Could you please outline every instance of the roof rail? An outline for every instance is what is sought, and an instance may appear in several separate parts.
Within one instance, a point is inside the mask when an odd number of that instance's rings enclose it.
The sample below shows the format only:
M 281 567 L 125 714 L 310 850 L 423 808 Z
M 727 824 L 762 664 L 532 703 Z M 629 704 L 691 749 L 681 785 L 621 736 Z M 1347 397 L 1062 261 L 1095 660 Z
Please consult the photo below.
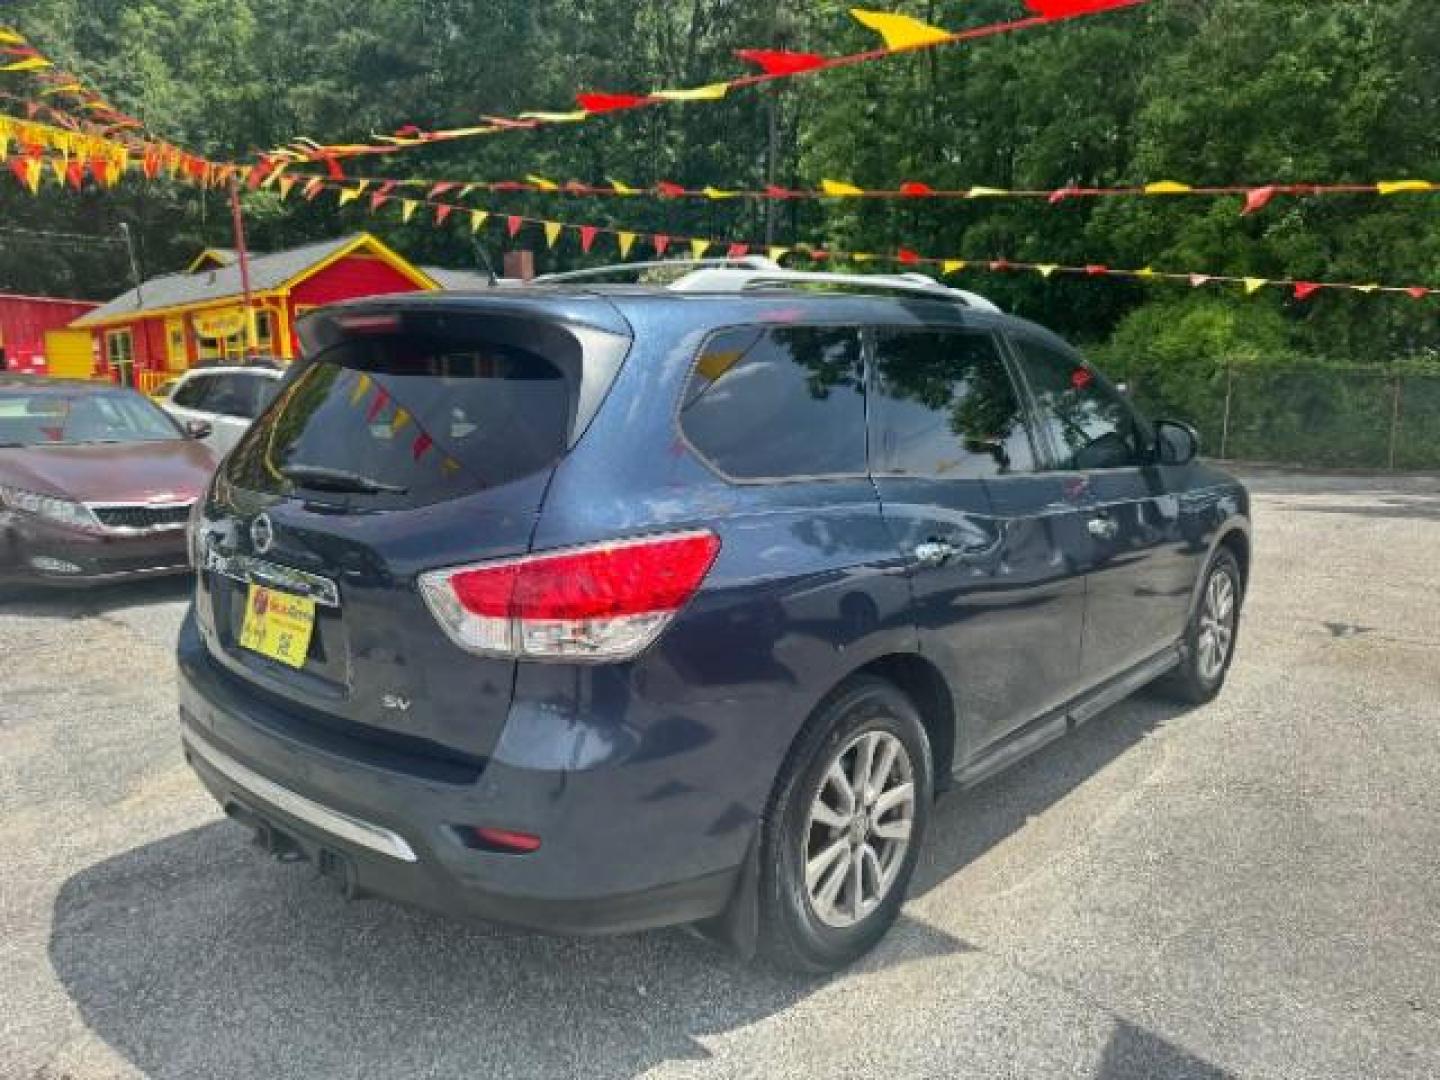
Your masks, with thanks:
M 999 312 L 998 306 L 980 294 L 952 288 L 923 274 L 911 272 L 893 275 L 832 273 L 786 270 L 773 264 L 763 267 L 740 267 L 729 265 L 699 268 L 669 285 L 669 289 L 685 292 L 739 292 L 759 288 L 810 285 L 833 285 L 869 292 L 892 292 L 960 303 L 977 310 Z
M 679 269 L 697 271 L 704 269 L 728 268 L 759 271 L 781 270 L 779 264 L 763 256 L 745 256 L 737 258 L 681 259 L 632 262 L 538 276 L 532 280 L 531 284 L 549 284 L 584 280 L 624 273 L 637 273 L 657 269 Z

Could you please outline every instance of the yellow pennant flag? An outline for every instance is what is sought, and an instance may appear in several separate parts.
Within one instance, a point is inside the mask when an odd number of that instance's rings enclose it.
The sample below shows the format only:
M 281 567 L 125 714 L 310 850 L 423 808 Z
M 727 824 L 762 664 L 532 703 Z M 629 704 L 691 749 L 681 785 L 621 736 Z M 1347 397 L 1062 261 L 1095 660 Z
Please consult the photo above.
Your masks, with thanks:
M 401 199 L 402 218 L 402 222 L 408 222 L 418 207 L 417 200 Z
M 1050 278 L 1059 268 L 1057 264 L 1042 264 L 1036 267 L 1036 268 L 1043 278 Z
M 1171 181 L 1162 181 L 1145 185 L 1144 190 L 1145 195 L 1176 195 L 1190 193 L 1194 189 L 1189 185 Z
M 827 179 L 822 179 L 821 185 L 822 192 L 827 196 L 838 197 L 852 197 L 864 195 L 864 190 L 858 187 L 848 183 Z
M 768 257 L 773 261 L 777 263 L 781 262 L 786 255 L 790 252 L 791 248 L 780 246 L 773 246 L 768 249 Z
M 968 189 L 967 197 L 972 198 L 997 197 L 1008 195 L 1010 193 L 1005 189 L 990 187 L 979 186 Z
M 622 231 L 617 234 L 617 238 L 620 257 L 623 259 L 627 257 L 636 240 L 637 236 L 635 233 Z
M 62 185 L 66 182 L 66 177 L 69 161 L 68 155 L 64 157 L 55 157 L 51 158 L 52 171 L 54 172 L 57 182 Z
M 554 192 L 559 190 L 559 185 L 555 182 L 542 177 L 531 174 L 526 176 L 526 182 L 544 192 Z
M 1416 180 L 1408 180 L 1406 181 L 1388 181 L 1376 183 L 1376 188 L 1379 194 L 1387 196 L 1404 193 L 1422 193 L 1436 190 L 1436 185 L 1426 181 Z
M 19 33 L 7 27 L 0 27 L 0 44 L 23 44 L 25 40 Z
M 390 426 L 391 433 L 397 432 L 407 424 L 411 418 L 410 413 L 402 407 L 397 407 L 396 411 L 391 419 Z
M 466 183 L 458 192 L 457 197 L 462 199 L 467 197 L 470 193 L 474 191 L 477 185 L 474 183 Z
M 710 242 L 702 239 L 695 239 L 690 241 L 690 245 L 693 259 L 698 260 L 703 258 L 705 253 L 710 248 Z
M 714 200 L 728 199 L 737 197 L 737 193 L 733 191 L 725 190 L 710 186 L 706 186 L 702 191 L 706 198 Z
M 31 158 L 26 161 L 24 169 L 25 177 L 25 185 L 32 195 L 38 194 L 41 182 L 43 162 L 37 158 Z
M 881 35 L 887 48 L 891 50 L 911 49 L 948 40 L 954 35 L 947 31 L 929 25 L 917 19 L 904 15 L 879 12 L 861 8 L 852 8 L 849 13 L 858 21 Z
M 609 179 L 609 183 L 612 189 L 616 194 L 624 196 L 631 196 L 640 194 L 639 189 L 634 188 L 614 179 Z
M 862 264 L 871 262 L 875 260 L 876 256 L 871 253 L 852 253 L 850 257 L 851 261 Z
M 1154 278 L 1156 275 L 1156 271 L 1151 267 L 1147 266 L 1135 272 L 1135 277 L 1145 279 Z
M 278 187 L 281 199 L 287 198 L 296 181 L 295 177 L 287 176 L 282 176 L 278 182 Z
M 1379 284 L 1356 285 L 1354 290 L 1362 293 L 1369 294 L 1377 292 L 1380 288 Z
M 1253 277 L 1247 277 L 1243 279 L 1245 291 L 1248 295 L 1252 295 L 1270 283 L 1268 279 L 1257 278 Z
M 947 275 L 959 272 L 965 269 L 968 263 L 964 260 L 952 259 L 950 260 L 944 260 L 942 264 L 942 274 Z
M 544 234 L 549 247 L 554 247 L 563 229 L 562 223 L 547 221 L 543 223 Z
M 528 119 L 535 120 L 545 123 L 569 123 L 583 121 L 590 114 L 583 110 L 569 112 L 525 112 L 520 114 L 520 119 Z
M 350 396 L 350 402 L 352 406 L 357 405 L 367 394 L 371 384 L 371 379 L 369 375 L 361 373 L 358 377 L 354 388 Z
M 342 188 L 340 191 L 338 205 L 342 207 L 359 197 L 362 192 L 363 188 L 359 186 L 352 188 Z
M 653 91 L 649 96 L 669 101 L 706 101 L 723 99 L 728 91 L 728 83 L 715 83 L 690 89 Z
M 34 56 L 0 66 L 0 72 L 20 72 L 36 70 L 52 67 L 52 62 L 42 57 Z
M 471 232 L 474 233 L 480 229 L 488 218 L 488 212 L 479 210 L 474 210 L 470 212 L 471 224 Z

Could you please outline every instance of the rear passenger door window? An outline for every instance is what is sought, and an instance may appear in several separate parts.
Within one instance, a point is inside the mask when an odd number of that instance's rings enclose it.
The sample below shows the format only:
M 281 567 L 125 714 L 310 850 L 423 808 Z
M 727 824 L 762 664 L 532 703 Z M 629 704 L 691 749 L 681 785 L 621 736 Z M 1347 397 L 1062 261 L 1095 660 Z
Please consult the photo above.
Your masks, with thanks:
M 937 479 L 988 479 L 1032 471 L 1035 461 L 1022 405 L 993 335 L 981 330 L 877 330 L 874 364 L 876 393 L 872 406 L 872 427 L 878 443 L 872 450 L 872 467 L 876 473 Z
M 188 379 L 176 389 L 171 399 L 172 404 L 178 407 L 195 410 L 202 410 L 206 408 L 206 401 L 214 381 L 214 376 L 200 375 Z
M 254 417 L 253 396 L 250 384 L 254 381 L 244 376 L 226 374 L 213 377 L 215 385 L 211 393 L 207 395 L 204 408 L 208 411 L 227 417 L 241 419 L 249 419 Z
M 1016 336 L 1013 341 L 1020 366 L 1035 400 L 1038 421 L 1046 435 L 1058 470 L 1086 471 L 1138 467 L 1150 461 L 1150 443 L 1131 405 L 1076 354 L 1028 336 Z
M 697 453 L 722 474 L 736 480 L 795 479 L 863 475 L 866 471 L 865 402 L 859 333 L 855 329 L 816 327 L 756 327 L 725 330 L 711 336 L 703 347 L 683 397 L 680 412 L 680 428 Z

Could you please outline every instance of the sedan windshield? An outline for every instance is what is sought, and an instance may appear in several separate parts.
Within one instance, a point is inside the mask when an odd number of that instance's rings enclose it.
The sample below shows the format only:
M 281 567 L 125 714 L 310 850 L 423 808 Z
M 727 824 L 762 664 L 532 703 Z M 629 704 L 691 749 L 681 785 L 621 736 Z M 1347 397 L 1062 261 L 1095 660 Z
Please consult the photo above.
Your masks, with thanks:
M 154 405 L 134 391 L 119 389 L 60 391 L 52 389 L 24 390 L 0 389 L 0 447 L 152 442 L 179 439 L 183 437 L 177 426 Z

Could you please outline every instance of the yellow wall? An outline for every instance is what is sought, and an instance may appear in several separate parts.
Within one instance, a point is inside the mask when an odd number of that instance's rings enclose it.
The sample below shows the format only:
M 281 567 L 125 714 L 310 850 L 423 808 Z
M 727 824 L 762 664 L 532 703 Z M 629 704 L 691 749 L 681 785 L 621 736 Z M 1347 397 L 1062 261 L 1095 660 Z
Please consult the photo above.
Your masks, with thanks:
M 93 367 L 92 336 L 89 330 L 51 330 L 44 333 L 44 347 L 48 375 L 55 377 L 87 379 L 92 377 Z

